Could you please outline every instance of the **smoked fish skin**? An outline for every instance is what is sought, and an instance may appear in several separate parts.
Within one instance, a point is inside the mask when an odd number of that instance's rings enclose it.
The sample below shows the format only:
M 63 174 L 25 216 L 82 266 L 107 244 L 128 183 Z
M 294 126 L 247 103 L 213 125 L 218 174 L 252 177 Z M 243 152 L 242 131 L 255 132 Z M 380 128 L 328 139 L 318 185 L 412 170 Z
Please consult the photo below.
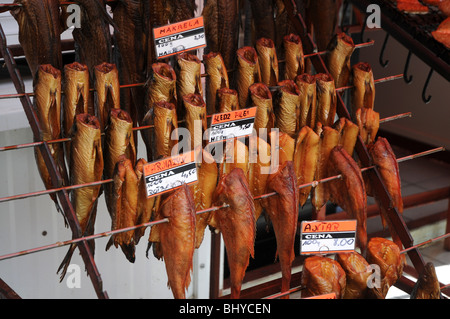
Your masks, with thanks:
M 237 72 L 236 79 L 236 86 L 238 94 L 239 100 L 239 104 L 240 108 L 247 108 L 249 101 L 248 99 L 249 95 L 249 90 L 250 86 L 256 83 L 260 82 L 261 77 L 260 73 L 260 69 L 257 52 L 253 47 L 245 46 L 238 49 L 236 53 L 238 62 Z
M 203 147 L 205 143 L 203 138 L 204 134 L 207 129 L 207 114 L 206 105 L 203 98 L 200 94 L 191 93 L 183 96 L 183 102 L 184 108 L 183 112 L 185 115 L 186 123 L 186 127 L 190 134 L 190 146 L 193 151 L 198 147 Z
M 410 299 L 441 299 L 440 286 L 433 263 L 429 262 L 425 266 L 423 272 L 419 276 L 418 280 L 417 280 L 412 292 L 411 291 Z
M 372 269 L 366 260 L 362 255 L 355 251 L 347 253 L 341 253 L 337 254 L 335 259 L 342 267 L 346 274 L 346 285 L 344 294 L 342 299 L 362 299 L 366 298 L 368 291 L 368 281 L 372 275 Z
M 228 258 L 228 264 L 230 269 L 231 287 L 231 299 L 238 299 L 240 295 L 242 281 L 249 263 L 250 256 L 254 257 L 254 242 L 256 233 L 255 208 L 253 198 L 249 189 L 246 177 L 241 168 L 235 168 L 229 173 L 221 176 L 213 196 L 213 206 L 221 206 L 226 204 L 230 205 L 210 214 L 209 225 L 221 232 L 224 240 Z
M 276 119 L 275 124 L 281 131 L 286 133 L 293 137 L 297 135 L 300 128 L 300 112 L 301 98 L 299 89 L 293 80 L 284 80 L 278 83 L 279 89 L 274 94 L 273 99 L 275 118 Z
M 295 82 L 299 90 L 300 102 L 299 110 L 297 112 L 297 116 L 299 119 L 299 127 L 308 126 L 314 130 L 316 126 L 317 99 L 316 90 L 316 81 L 314 76 L 307 73 L 303 73 L 295 78 Z
M 319 52 L 320 51 L 326 50 L 327 47 L 335 33 L 337 22 L 339 10 L 339 5 L 340 1 L 334 0 L 316 0 L 312 1 L 310 0 L 306 10 L 307 16 L 307 20 L 311 22 L 313 27 L 313 32 Z
M 174 69 L 176 73 L 176 88 L 178 103 L 178 107 L 177 114 L 179 118 L 183 118 L 185 114 L 183 106 L 183 96 L 190 94 L 197 94 L 203 96 L 203 89 L 201 81 L 201 62 L 196 55 L 187 52 L 183 52 L 176 56 L 176 63 Z
M 216 104 L 217 91 L 222 88 L 229 88 L 229 80 L 227 70 L 222 57 L 219 53 L 215 52 L 211 52 L 204 55 L 203 58 L 203 62 L 205 66 L 207 76 L 206 83 L 207 81 L 206 94 L 207 114 L 213 114 L 217 112 L 215 108 Z
M 256 39 L 263 38 L 261 37 L 272 39 L 270 40 L 275 41 L 276 37 L 275 23 L 274 16 L 274 9 L 273 0 L 250 0 L 251 7 L 254 26 L 254 38 Z
M 165 265 L 168 278 L 168 285 L 172 291 L 173 295 L 175 299 L 185 299 L 185 291 L 188 287 L 190 283 L 193 264 L 193 256 L 195 248 L 195 238 L 196 216 L 194 198 L 189 186 L 184 184 L 180 188 L 172 192 L 162 200 L 156 216 L 156 220 L 168 218 L 169 222 L 153 226 L 150 234 L 149 241 L 160 247 L 156 250 L 161 254 L 155 256 L 159 259 L 164 258 Z
M 218 90 L 217 91 L 216 104 L 215 108 L 218 113 L 230 112 L 231 111 L 237 110 L 240 108 L 239 103 L 238 94 L 236 90 L 224 87 Z
M 301 39 L 298 35 L 292 33 L 283 37 L 283 42 L 285 53 L 285 79 L 294 80 L 296 79 L 296 77 L 304 73 L 305 67 L 303 48 L 302 44 Z
M 343 87 L 347 85 L 352 71 L 352 68 L 350 64 L 350 59 L 355 49 L 355 46 L 352 38 L 344 33 L 339 33 L 334 36 L 328 46 L 328 51 L 326 60 L 329 71 L 335 82 L 335 86 L 338 88 Z
M 355 122 L 359 128 L 359 133 L 365 145 L 369 145 L 375 142 L 379 128 L 380 120 L 380 114 L 369 108 L 364 107 L 356 110 L 355 118 Z
M 261 77 L 261 82 L 269 86 L 274 86 L 278 84 L 279 75 L 278 60 L 274 42 L 271 38 L 259 38 L 256 42 L 256 51 L 257 51 Z
M 324 125 L 331 126 L 334 124 L 336 112 L 337 104 L 337 99 L 334 79 L 330 76 L 332 75 L 322 73 L 316 75 L 317 100 L 316 123 L 319 122 Z
M 355 115 L 357 110 L 361 108 L 365 108 L 374 109 L 375 99 L 375 86 L 372 68 L 368 63 L 364 62 L 360 62 L 352 66 L 353 87 L 352 92 L 352 110 Z
M 275 115 L 273 109 L 273 103 L 272 94 L 269 89 L 268 86 L 263 83 L 254 83 L 248 89 L 251 101 L 251 106 L 255 106 L 256 108 L 254 127 L 258 136 L 265 130 L 266 134 L 268 134 L 270 129 L 275 126 Z

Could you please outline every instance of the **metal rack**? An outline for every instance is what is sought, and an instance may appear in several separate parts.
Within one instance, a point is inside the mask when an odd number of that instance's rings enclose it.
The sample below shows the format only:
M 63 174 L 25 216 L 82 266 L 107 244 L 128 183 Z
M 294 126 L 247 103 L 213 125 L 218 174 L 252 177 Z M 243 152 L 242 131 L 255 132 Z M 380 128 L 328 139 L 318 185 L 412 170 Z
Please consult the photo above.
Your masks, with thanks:
M 42 141 L 40 125 L 36 115 L 30 98 L 31 94 L 26 92 L 21 75 L 16 66 L 13 54 L 7 44 L 5 35 L 0 24 L 0 52 L 5 61 L 9 73 L 17 92 L 16 97 L 20 99 L 31 128 L 35 142 L 27 146 L 39 147 L 51 176 L 55 189 L 44 191 L 37 194 L 27 194 L 5 198 L 5 200 L 19 199 L 23 197 L 46 194 L 50 192 L 56 193 L 59 203 L 72 232 L 73 239 L 21 252 L 0 256 L 0 260 L 19 256 L 25 253 L 33 253 L 69 244 L 76 243 L 86 267 L 87 272 L 98 298 L 108 298 L 107 292 L 103 290 L 102 279 L 87 241 L 140 227 L 150 227 L 158 223 L 166 222 L 166 220 L 155 221 L 129 228 L 82 237 L 79 224 L 68 196 L 70 189 L 88 185 L 76 185 L 66 186 L 62 185 L 62 179 L 57 170 L 48 146 L 51 141 Z M 402 217 L 395 208 L 390 207 L 391 199 L 382 181 L 377 168 L 372 166 L 370 157 L 362 139 L 358 138 L 356 149 L 358 157 L 370 176 L 374 181 L 375 190 L 384 207 L 387 207 L 392 224 L 396 227 L 405 249 L 413 264 L 415 270 L 419 273 L 423 270 L 424 261 L 418 249 L 420 246 L 414 245 L 409 230 Z M 317 72 L 328 73 L 326 66 L 311 36 L 307 31 L 305 24 L 300 14 L 295 12 L 295 6 L 292 0 L 283 0 L 290 16 L 293 26 L 301 37 L 305 52 L 310 52 L 309 57 Z M 227 296 L 220 296 L 219 280 L 220 256 L 220 235 L 213 234 L 211 249 L 212 254 L 211 267 L 211 277 L 210 294 L 211 298 L 223 298 Z M 267 297 L 279 291 L 278 283 L 270 282 L 243 292 L 243 297 Z M 349 113 L 339 92 L 337 112 L 339 117 L 351 118 Z M 1 280 L 0 285 L 0 294 L 11 298 L 17 295 Z M 297 273 L 292 276 L 293 285 L 299 282 L 302 273 Z M 213 207 L 206 210 L 198 211 L 197 214 L 220 209 L 220 207 Z M 256 199 L 276 195 L 275 193 L 263 195 Z M 111 182 L 111 180 L 97 182 L 101 184 Z M 324 182 L 339 177 L 330 177 Z M 298 259 L 293 263 L 300 263 L 303 261 Z M 377 212 L 373 212 L 371 216 L 377 216 Z M 446 196 L 450 197 L 450 194 L 443 192 Z M 442 148 L 430 151 L 440 151 Z M 332 218 L 339 218 L 333 214 Z M 294 292 L 299 288 L 293 288 Z

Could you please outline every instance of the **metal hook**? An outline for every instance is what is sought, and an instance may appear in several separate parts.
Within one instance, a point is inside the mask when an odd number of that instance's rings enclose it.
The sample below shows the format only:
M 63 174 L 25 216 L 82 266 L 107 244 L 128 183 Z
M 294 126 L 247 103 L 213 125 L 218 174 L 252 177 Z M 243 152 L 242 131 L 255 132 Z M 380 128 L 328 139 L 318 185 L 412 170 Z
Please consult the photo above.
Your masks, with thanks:
M 390 34 L 388 33 L 387 32 L 382 46 L 382 47 L 379 58 L 379 62 L 381 66 L 385 68 L 388 65 L 389 61 L 390 60 L 383 61 L 384 59 L 384 52 L 386 48 L 387 42 L 389 38 Z
M 412 53 L 413 52 L 409 51 L 408 54 L 405 65 L 404 70 L 403 76 L 404 80 L 407 84 L 410 84 L 412 82 L 413 76 L 408 76 L 407 72 L 409 67 L 410 61 L 410 60 Z
M 425 104 L 427 104 L 429 103 L 431 99 L 431 95 L 427 95 L 429 96 L 425 97 L 425 94 L 428 87 L 431 77 L 433 73 L 434 69 L 430 69 L 430 70 L 425 83 L 424 86 L 422 93 L 422 99 Z

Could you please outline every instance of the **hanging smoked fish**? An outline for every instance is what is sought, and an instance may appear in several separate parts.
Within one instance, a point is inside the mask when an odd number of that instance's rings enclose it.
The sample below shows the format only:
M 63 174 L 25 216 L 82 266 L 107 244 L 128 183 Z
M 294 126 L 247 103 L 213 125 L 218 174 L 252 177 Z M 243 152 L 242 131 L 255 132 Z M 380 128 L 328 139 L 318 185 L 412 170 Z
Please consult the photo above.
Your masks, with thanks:
M 226 174 L 230 173 L 233 169 L 237 168 L 241 169 L 246 178 L 248 178 L 249 170 L 249 150 L 246 144 L 238 138 L 228 139 L 225 144 L 223 158 L 219 165 L 219 178 Z
M 313 32 L 310 33 L 315 35 L 314 36 L 317 47 L 319 51 L 324 51 L 327 47 L 335 33 L 336 29 L 341 1 L 333 0 L 316 0 L 312 1 L 308 1 L 307 9 L 306 13 L 308 22 L 312 23 Z
M 376 112 L 372 109 L 366 108 L 365 107 L 357 109 L 355 116 L 355 121 L 359 128 L 359 133 L 365 145 L 372 144 L 375 140 L 378 132 L 380 121 L 380 116 L 378 112 Z
M 275 42 L 276 36 L 273 0 L 250 0 L 250 3 L 252 12 L 254 36 L 255 40 L 263 37 L 271 39 Z
M 357 139 L 359 135 L 359 126 L 354 123 L 346 118 L 340 118 L 332 127 L 339 132 L 340 136 L 338 145 L 342 146 L 351 157 L 353 154 Z
M 190 134 L 190 145 L 192 151 L 198 147 L 204 147 L 204 134 L 207 129 L 207 114 L 206 105 L 201 95 L 192 93 L 187 95 L 183 96 L 183 101 L 184 109 L 183 113 L 186 114 L 186 127 Z
M 304 73 L 305 67 L 303 48 L 302 44 L 301 39 L 298 35 L 292 33 L 283 37 L 283 43 L 285 55 L 285 79 L 294 80 L 296 79 L 296 77 Z
M 238 94 L 236 90 L 228 88 L 222 88 L 218 90 L 217 91 L 216 104 L 215 108 L 217 113 L 223 113 L 232 111 L 240 109 L 239 104 Z
M 240 108 L 246 108 L 249 103 L 248 96 L 249 98 L 249 90 L 250 86 L 256 83 L 260 82 L 260 69 L 258 60 L 258 56 L 256 50 L 252 47 L 247 46 L 238 49 L 236 53 L 238 61 L 237 76 L 236 85 L 239 98 L 239 102 Z
M 275 123 L 275 116 L 273 110 L 273 106 L 272 95 L 269 89 L 266 84 L 260 83 L 253 83 L 249 88 L 249 92 L 251 101 L 250 105 L 256 107 L 256 112 L 255 117 L 254 128 L 259 137 L 262 133 L 262 136 L 266 136 L 269 134 L 269 130 L 274 127 Z
M 373 73 L 371 66 L 367 63 L 363 62 L 359 62 L 352 67 L 353 79 L 352 99 L 352 103 L 353 113 L 355 114 L 358 109 L 363 107 L 367 108 L 374 109 L 375 95 L 375 87 Z
M 229 82 L 227 69 L 220 53 L 215 52 L 211 52 L 203 56 L 203 62 L 205 66 L 207 76 L 206 83 L 207 87 L 206 88 L 206 96 L 207 114 L 213 114 L 217 112 L 215 108 L 216 104 L 217 91 L 222 88 L 229 88 Z
M 296 136 L 300 128 L 300 104 L 301 98 L 299 89 L 293 80 L 284 80 L 278 83 L 279 88 L 277 90 L 274 95 L 274 105 L 276 125 L 281 131 L 287 133 L 292 137 Z
M 175 68 L 176 76 L 176 90 L 178 98 L 178 105 L 177 114 L 179 118 L 184 118 L 185 114 L 183 106 L 183 96 L 190 94 L 197 94 L 203 97 L 203 90 L 201 80 L 201 62 L 196 55 L 185 52 L 176 56 L 176 64 Z
M 308 126 L 314 130 L 316 126 L 316 111 L 317 107 L 316 102 L 316 80 L 314 76 L 306 73 L 300 75 L 295 78 L 295 82 L 299 90 L 300 100 L 300 107 L 298 111 L 297 115 L 299 119 L 299 127 Z
M 119 73 L 115 64 L 107 63 L 105 62 L 95 66 L 94 70 L 95 74 L 95 103 L 96 113 L 101 125 L 102 133 L 105 129 L 108 121 L 109 114 L 112 109 L 120 109 L 120 94 Z
M 337 98 L 336 94 L 335 83 L 331 75 L 322 73 L 316 75 L 317 98 L 317 108 L 316 123 L 319 122 L 323 124 L 321 125 L 331 126 L 334 124 L 336 112 L 337 104 Z
M 362 255 L 355 251 L 351 252 L 345 253 L 340 253 L 336 255 L 336 260 L 344 270 L 346 275 L 346 284 L 345 291 L 343 295 L 343 299 L 362 299 L 367 298 L 368 290 L 368 284 L 372 275 L 373 277 L 373 271 L 370 265 Z
M 433 263 L 429 262 L 425 265 L 424 269 L 420 275 L 414 286 L 409 299 L 441 299 L 440 286 Z
M 343 87 L 347 85 L 351 74 L 352 69 L 350 63 L 350 59 L 355 49 L 355 46 L 352 38 L 348 35 L 344 33 L 340 33 L 335 35 L 328 46 L 328 51 L 327 55 L 326 60 L 327 67 L 329 71 L 335 82 L 335 86 L 338 88 Z
M 278 64 L 278 60 L 275 47 L 273 40 L 266 38 L 261 38 L 256 41 L 256 51 L 257 51 L 261 77 L 261 82 L 269 86 L 276 86 L 278 82 L 279 75 Z

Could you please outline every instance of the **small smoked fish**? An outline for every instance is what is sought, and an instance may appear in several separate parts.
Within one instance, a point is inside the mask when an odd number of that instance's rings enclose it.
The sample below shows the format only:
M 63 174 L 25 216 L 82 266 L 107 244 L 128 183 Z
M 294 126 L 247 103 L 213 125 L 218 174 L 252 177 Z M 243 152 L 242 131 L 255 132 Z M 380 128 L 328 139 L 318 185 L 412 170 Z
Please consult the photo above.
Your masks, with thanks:
M 366 298 L 368 291 L 368 282 L 372 274 L 372 269 L 366 260 L 362 255 L 355 251 L 347 253 L 340 253 L 336 255 L 336 260 L 344 270 L 346 274 L 346 284 L 345 291 L 343 295 L 343 299 L 362 299 Z
M 49 64 L 61 71 L 63 65 L 62 61 L 61 44 L 60 36 L 63 30 L 60 23 L 59 0 L 15 0 L 14 3 L 22 6 L 10 11 L 17 22 L 19 27 L 19 40 L 32 75 L 33 80 L 37 73 L 39 66 L 45 64 Z
M 295 257 L 294 244 L 298 221 L 299 205 L 299 197 L 293 163 L 290 161 L 286 161 L 277 172 L 271 174 L 267 180 L 266 193 L 276 192 L 278 194 L 267 198 L 265 207 L 267 215 L 273 226 L 276 238 L 277 246 L 277 255 L 280 261 L 282 277 L 281 284 L 281 293 L 290 290 L 291 272 L 291 266 Z
M 256 42 L 256 51 L 257 51 L 261 77 L 261 82 L 269 86 L 273 86 L 277 85 L 279 76 L 278 61 L 274 41 L 268 38 L 259 38 Z
M 294 80 L 296 79 L 296 77 L 304 73 L 305 69 L 304 54 L 301 39 L 298 35 L 292 33 L 287 35 L 283 37 L 283 42 L 285 53 L 285 79 Z
M 246 108 L 248 105 L 249 90 L 250 86 L 256 83 L 260 82 L 260 69 L 258 60 L 258 56 L 256 50 L 252 47 L 246 46 L 238 49 L 236 53 L 238 61 L 237 76 L 236 75 L 237 83 L 237 90 L 239 98 L 239 102 L 240 108 Z
M 203 90 L 201 80 L 201 62 L 196 55 L 185 52 L 177 55 L 176 58 L 176 66 L 174 67 L 176 74 L 176 87 L 178 99 L 178 107 L 177 114 L 179 118 L 183 118 L 185 114 L 183 108 L 183 97 L 188 94 L 197 94 L 203 96 Z
M 334 36 L 330 43 L 328 47 L 328 51 L 326 60 L 328 69 L 335 82 L 335 86 L 338 88 L 343 87 L 347 85 L 351 74 L 352 69 L 350 65 L 350 59 L 355 49 L 355 46 L 352 38 L 348 35 L 344 33 L 339 33 Z
M 205 66 L 207 76 L 206 83 L 206 94 L 207 114 L 213 114 L 217 112 L 215 108 L 216 104 L 217 91 L 222 88 L 229 88 L 229 80 L 228 76 L 227 69 L 220 53 L 215 52 L 211 52 L 203 56 L 203 62 Z
M 111 210 L 110 212 L 112 220 L 111 230 L 115 230 L 135 226 L 137 218 L 138 192 L 138 188 L 139 180 L 136 174 L 132 163 L 125 155 L 121 155 L 116 163 L 113 174 L 113 179 L 112 196 L 110 206 Z M 135 239 L 134 229 L 129 231 L 123 232 L 111 236 L 106 246 L 106 251 L 113 245 L 117 248 L 120 246 L 127 259 L 133 264 L 135 260 L 135 246 L 134 237 Z
M 339 132 L 340 136 L 338 145 L 341 145 L 350 156 L 353 156 L 353 154 L 357 139 L 359 135 L 359 126 L 354 123 L 346 118 L 338 118 L 340 119 L 334 123 L 333 128 Z
M 409 299 L 441 299 L 440 289 L 440 285 L 437 277 L 433 263 L 429 262 L 425 266 L 423 271 L 420 275 L 414 286 Z
M 185 116 L 186 122 L 186 127 L 190 134 L 190 146 L 192 150 L 196 149 L 198 146 L 203 147 L 204 145 L 204 139 L 203 141 L 204 134 L 207 129 L 207 114 L 206 105 L 201 95 L 192 93 L 183 96 L 183 102 L 184 108 L 183 113 L 187 115 Z
M 286 133 L 293 137 L 297 135 L 300 128 L 300 107 L 301 98 L 299 89 L 293 80 L 284 80 L 278 83 L 279 88 L 277 90 L 274 95 L 274 105 L 276 125 L 281 131 Z
M 299 90 L 299 94 L 301 98 L 300 103 L 299 113 L 296 115 L 299 119 L 299 127 L 308 126 L 313 129 L 316 127 L 316 107 L 317 109 L 316 100 L 316 80 L 314 76 L 306 73 L 300 75 L 295 78 L 295 82 Z
M 378 132 L 380 121 L 380 116 L 378 112 L 376 112 L 372 109 L 364 107 L 356 110 L 355 116 L 355 121 L 359 128 L 359 133 L 365 145 L 372 144 L 375 140 Z
M 88 113 L 94 115 L 94 110 L 90 107 L 89 76 L 89 71 L 86 66 L 76 62 L 64 65 L 64 71 L 63 88 L 64 92 L 63 105 L 63 118 L 62 122 L 63 126 L 63 136 L 68 138 L 71 134 L 71 131 L 76 115 L 84 113 Z M 68 162 L 70 158 L 70 142 L 66 142 L 65 147 L 65 154 Z
M 232 111 L 240 109 L 239 104 L 238 94 L 236 90 L 228 88 L 225 87 L 218 90 L 217 91 L 216 104 L 215 108 L 217 113 L 223 113 Z
M 36 113 L 41 129 L 41 141 L 47 141 L 61 138 L 61 125 L 60 121 L 61 103 L 61 72 L 57 69 L 48 64 L 46 65 L 40 65 L 36 74 L 33 86 L 34 94 L 34 98 L 33 102 Z M 69 185 L 68 175 L 65 163 L 64 154 L 64 146 L 60 143 L 53 143 L 48 145 L 52 156 L 62 180 L 61 182 L 65 185 Z M 47 189 L 55 187 L 64 186 L 62 185 L 53 185 L 50 174 L 43 158 L 39 147 L 35 147 L 35 157 L 38 169 L 44 185 Z M 55 194 L 51 194 L 50 196 L 54 202 L 58 205 Z
M 341 207 L 346 213 L 348 217 L 357 220 L 357 240 L 362 253 L 364 256 L 367 248 L 367 197 L 364 180 L 362 176 L 360 168 L 355 161 L 345 150 L 342 146 L 335 146 L 330 153 L 328 163 L 328 176 L 342 175 L 339 180 L 335 180 L 328 182 L 328 187 L 331 201 Z
M 195 209 L 198 211 L 212 207 L 213 194 L 218 181 L 218 168 L 214 158 L 209 152 L 201 148 L 198 148 L 194 151 L 196 152 L 197 172 L 197 183 L 190 186 L 194 197 Z M 199 248 L 203 240 L 205 230 L 208 224 L 210 212 L 199 214 L 196 215 L 196 243 L 195 248 Z
M 230 271 L 231 293 L 231 299 L 238 299 L 240 295 L 241 287 L 249 261 L 250 256 L 254 257 L 254 244 L 256 232 L 255 209 L 253 198 L 248 186 L 247 180 L 242 169 L 236 168 L 221 177 L 214 193 L 213 206 L 222 206 L 226 204 L 230 205 L 210 214 L 209 225 L 221 232 L 224 241 L 228 259 L 228 264 Z
M 294 168 L 297 178 L 297 183 L 299 186 L 304 184 L 313 182 L 317 168 L 319 157 L 320 137 L 315 131 L 308 126 L 301 127 L 301 129 L 296 139 L 294 155 Z M 304 187 L 299 190 L 299 203 L 302 208 L 306 202 L 311 191 L 311 186 L 307 187 Z
M 305 259 L 301 279 L 301 285 L 305 287 L 300 296 L 304 298 L 331 293 L 336 293 L 336 299 L 341 299 L 345 292 L 346 280 L 346 276 L 345 272 L 337 261 L 327 257 L 317 256 L 312 256 Z
M 355 114 L 358 109 L 363 107 L 367 108 L 374 109 L 375 93 L 375 87 L 373 74 L 371 66 L 367 63 L 363 62 L 359 62 L 352 67 L 353 79 L 352 99 L 352 103 L 353 113 Z
M 185 291 L 190 284 L 193 265 L 193 256 L 195 248 L 195 239 L 196 217 L 194 198 L 189 186 L 183 184 L 180 188 L 172 192 L 164 198 L 161 203 L 156 215 L 155 220 L 167 218 L 169 222 L 164 223 L 153 226 L 150 233 L 149 242 L 153 243 L 155 257 L 159 259 L 163 258 L 165 263 L 166 271 L 168 278 L 168 285 L 172 291 L 173 295 L 175 299 L 185 299 Z
M 369 289 L 369 297 L 379 299 L 384 299 L 386 296 L 390 287 L 402 276 L 404 264 L 404 258 L 402 258 L 399 247 L 393 242 L 387 239 L 378 237 L 374 237 L 369 240 L 366 259 L 369 264 L 375 264 L 380 267 L 381 283 L 381 287 L 376 287 Z
M 254 128 L 259 137 L 262 133 L 264 137 L 267 136 L 263 134 L 268 134 L 269 130 L 274 127 L 275 123 L 275 116 L 273 110 L 273 106 L 272 95 L 267 85 L 260 83 L 254 83 L 249 87 L 249 91 L 251 102 L 251 106 L 256 107 L 256 113 L 255 117 Z
M 74 185 L 100 181 L 101 179 L 104 166 L 100 125 L 98 119 L 94 116 L 86 113 L 82 113 L 75 116 L 71 139 L 71 156 L 69 160 L 70 164 L 70 183 Z M 82 235 L 92 235 L 94 232 L 94 227 L 96 218 L 98 197 L 100 196 L 101 186 L 97 185 L 74 189 L 71 194 L 71 203 L 79 223 Z M 61 280 L 64 278 L 73 253 L 76 247 L 73 243 L 58 270 L 58 272 L 63 269 Z M 95 246 L 95 241 L 88 241 L 93 253 Z
M 336 112 L 337 104 L 337 99 L 334 80 L 331 75 L 322 73 L 315 76 L 316 80 L 317 96 L 317 106 L 316 121 L 326 125 L 330 126 L 334 124 Z
M 95 66 L 94 70 L 95 76 L 95 105 L 96 113 L 101 125 L 102 133 L 105 130 L 108 120 L 110 110 L 115 109 L 120 109 L 120 94 L 119 73 L 115 64 L 105 62 Z

